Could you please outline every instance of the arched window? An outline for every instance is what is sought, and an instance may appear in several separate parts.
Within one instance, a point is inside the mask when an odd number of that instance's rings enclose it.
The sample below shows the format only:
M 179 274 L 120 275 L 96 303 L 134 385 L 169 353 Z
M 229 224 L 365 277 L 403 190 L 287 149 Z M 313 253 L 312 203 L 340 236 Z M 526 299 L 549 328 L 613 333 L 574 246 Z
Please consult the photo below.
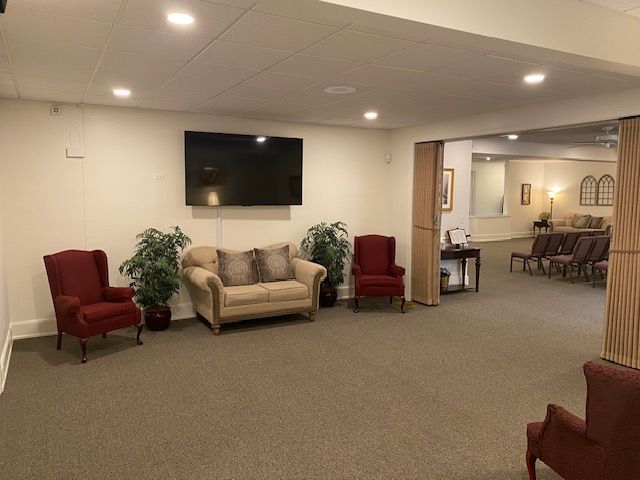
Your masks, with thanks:
M 599 179 L 598 184 L 597 205 L 605 206 L 609 206 L 613 205 L 614 187 L 614 179 L 610 175 L 606 174 Z
M 594 176 L 589 175 L 584 178 L 581 183 L 580 190 L 580 205 L 597 205 L 597 182 Z

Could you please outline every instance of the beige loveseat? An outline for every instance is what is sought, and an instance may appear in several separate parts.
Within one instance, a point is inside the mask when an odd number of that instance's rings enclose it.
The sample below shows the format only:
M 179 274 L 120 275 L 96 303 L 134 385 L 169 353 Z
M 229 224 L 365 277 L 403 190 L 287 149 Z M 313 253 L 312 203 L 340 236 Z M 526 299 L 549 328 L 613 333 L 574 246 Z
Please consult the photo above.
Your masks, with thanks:
M 571 232 L 584 231 L 603 230 L 608 234 L 612 234 L 613 224 L 613 216 L 593 216 L 589 214 L 567 213 L 562 216 L 563 217 L 549 220 L 549 223 L 553 232 Z
M 319 285 L 326 275 L 326 270 L 323 266 L 298 258 L 298 250 L 294 243 L 285 242 L 261 248 L 273 249 L 289 245 L 289 254 L 295 279 L 264 283 L 258 283 L 257 270 L 255 276 L 256 284 L 224 287 L 221 279 L 218 275 L 218 263 L 216 247 L 208 246 L 193 247 L 186 252 L 182 260 L 184 281 L 193 303 L 195 310 L 211 324 L 214 335 L 220 334 L 220 324 L 229 323 L 249 319 L 299 313 L 308 313 L 309 320 L 313 322 L 318 307 Z

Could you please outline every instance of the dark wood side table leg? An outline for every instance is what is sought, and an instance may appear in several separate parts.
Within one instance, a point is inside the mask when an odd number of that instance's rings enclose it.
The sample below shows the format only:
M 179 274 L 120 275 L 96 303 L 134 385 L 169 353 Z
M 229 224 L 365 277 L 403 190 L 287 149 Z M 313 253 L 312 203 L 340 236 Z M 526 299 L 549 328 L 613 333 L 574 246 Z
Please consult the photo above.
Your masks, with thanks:
M 461 262 L 462 268 L 462 288 L 464 289 L 466 285 L 466 274 L 467 264 L 467 260 L 466 258 L 462 258 Z
M 481 263 L 481 259 L 479 255 L 476 258 L 475 262 L 476 274 L 476 287 L 474 291 L 479 292 L 480 271 Z

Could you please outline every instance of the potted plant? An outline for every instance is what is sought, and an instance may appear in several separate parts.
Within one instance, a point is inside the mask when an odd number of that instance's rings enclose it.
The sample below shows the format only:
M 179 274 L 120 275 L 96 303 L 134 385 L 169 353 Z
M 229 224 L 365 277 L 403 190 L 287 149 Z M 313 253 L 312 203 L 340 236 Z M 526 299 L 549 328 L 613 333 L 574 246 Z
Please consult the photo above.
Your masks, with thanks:
M 145 312 L 145 323 L 150 330 L 158 331 L 168 328 L 171 318 L 171 310 L 167 303 L 173 295 L 178 292 L 181 284 L 181 277 L 179 273 L 180 261 L 180 252 L 191 243 L 190 238 L 176 225 L 171 233 L 165 233 L 153 228 L 149 228 L 137 235 L 137 242 L 134 255 L 120 265 L 119 272 L 132 280 L 129 286 L 136 290 L 135 299 Z
M 440 290 L 445 293 L 448 289 L 449 281 L 451 273 L 450 272 L 447 268 L 441 267 L 440 270 Z
M 323 266 L 327 269 L 327 275 L 321 285 L 320 292 L 320 307 L 333 307 L 337 298 L 337 287 L 344 282 L 344 265 L 351 251 L 350 244 L 348 238 L 347 225 L 343 222 L 330 223 L 322 222 L 309 228 L 306 236 L 301 243 L 301 250 L 308 256 L 310 260 Z
M 544 222 L 548 222 L 548 221 L 551 217 L 551 213 L 549 212 L 541 212 L 539 215 L 539 220 L 543 221 Z

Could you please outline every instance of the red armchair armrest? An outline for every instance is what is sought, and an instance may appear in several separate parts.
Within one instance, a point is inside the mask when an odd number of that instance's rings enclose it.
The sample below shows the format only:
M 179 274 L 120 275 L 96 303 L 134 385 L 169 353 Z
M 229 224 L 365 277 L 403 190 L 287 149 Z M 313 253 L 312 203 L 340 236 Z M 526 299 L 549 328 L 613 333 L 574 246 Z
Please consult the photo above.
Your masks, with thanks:
M 355 264 L 353 265 L 352 266 L 352 274 L 356 276 L 361 275 L 362 273 L 361 268 L 359 265 Z
M 125 302 L 131 300 L 135 294 L 135 290 L 133 288 L 125 287 L 103 287 L 102 289 L 104 297 L 107 301 L 112 302 Z
M 70 296 L 60 295 L 55 298 L 54 302 L 54 306 L 56 311 L 61 317 L 66 318 L 72 318 L 77 315 L 80 310 L 81 305 L 79 299 L 79 298 Z
M 405 268 L 402 267 L 394 264 L 393 264 L 389 266 L 389 274 L 396 277 L 400 277 L 404 276 L 405 272 Z
M 605 456 L 602 446 L 589 439 L 586 432 L 586 422 L 559 406 L 551 404 L 548 409 L 541 436 L 541 460 L 552 468 L 564 478 L 579 478 L 587 480 L 603 480 Z

